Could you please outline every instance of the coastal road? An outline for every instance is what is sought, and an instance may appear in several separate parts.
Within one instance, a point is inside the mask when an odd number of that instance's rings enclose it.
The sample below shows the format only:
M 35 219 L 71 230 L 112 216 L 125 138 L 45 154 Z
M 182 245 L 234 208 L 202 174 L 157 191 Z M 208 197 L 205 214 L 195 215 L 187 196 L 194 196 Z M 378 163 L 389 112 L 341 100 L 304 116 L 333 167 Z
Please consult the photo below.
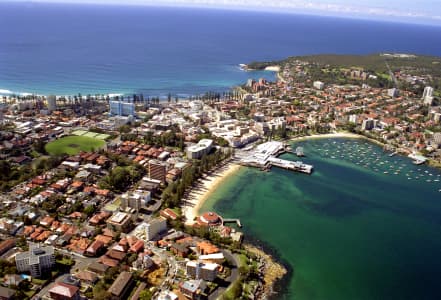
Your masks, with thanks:
M 226 287 L 218 287 L 213 293 L 208 296 L 208 300 L 214 300 L 219 299 L 222 294 L 229 288 L 230 288 L 235 281 L 239 279 L 239 270 L 238 272 L 239 261 L 238 257 L 230 251 L 228 250 L 222 250 L 221 252 L 223 253 L 226 260 L 230 261 L 233 265 L 234 267 L 231 268 L 231 275 L 224 280 L 230 284 Z

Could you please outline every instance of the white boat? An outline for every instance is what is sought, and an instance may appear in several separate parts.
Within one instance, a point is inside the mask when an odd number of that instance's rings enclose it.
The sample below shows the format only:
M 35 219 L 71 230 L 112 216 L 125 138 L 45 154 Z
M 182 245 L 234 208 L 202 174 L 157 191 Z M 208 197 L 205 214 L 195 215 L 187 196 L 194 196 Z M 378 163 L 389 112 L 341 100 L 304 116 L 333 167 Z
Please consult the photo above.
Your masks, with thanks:
M 297 147 L 296 150 L 296 155 L 299 157 L 303 157 L 304 155 L 303 147 Z

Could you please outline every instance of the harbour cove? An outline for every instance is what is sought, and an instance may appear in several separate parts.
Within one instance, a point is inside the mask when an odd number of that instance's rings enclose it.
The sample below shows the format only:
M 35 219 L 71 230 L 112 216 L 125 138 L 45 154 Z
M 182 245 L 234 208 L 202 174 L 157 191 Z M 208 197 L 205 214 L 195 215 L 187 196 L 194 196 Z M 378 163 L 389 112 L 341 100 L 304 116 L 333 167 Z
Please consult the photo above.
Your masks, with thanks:
M 233 176 L 228 177 L 210 196 L 200 211 L 214 210 L 227 217 L 240 218 L 247 238 L 253 243 L 274 254 L 291 271 L 275 288 L 280 290 L 274 299 L 435 299 L 441 292 L 437 279 L 440 265 L 441 228 L 440 171 L 426 166 L 415 166 L 408 158 L 400 156 L 391 157 L 378 146 L 362 139 L 334 138 L 301 140 L 293 143 L 293 147 L 303 146 L 306 156 L 303 161 L 314 166 L 314 173 L 310 176 L 276 168 L 272 168 L 270 173 L 243 167 Z M 297 160 L 293 153 L 280 156 L 288 160 Z

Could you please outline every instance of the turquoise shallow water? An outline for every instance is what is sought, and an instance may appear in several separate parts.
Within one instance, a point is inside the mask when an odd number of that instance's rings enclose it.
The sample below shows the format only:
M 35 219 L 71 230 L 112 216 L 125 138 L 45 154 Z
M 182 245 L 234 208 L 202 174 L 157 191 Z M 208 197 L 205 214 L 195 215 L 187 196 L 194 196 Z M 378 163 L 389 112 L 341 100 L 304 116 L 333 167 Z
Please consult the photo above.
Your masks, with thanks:
M 292 271 L 277 299 L 439 299 L 441 294 L 440 276 L 441 272 L 441 194 L 441 172 L 425 166 L 414 166 L 408 158 L 398 156 L 390 157 L 379 147 L 363 140 L 345 139 L 322 139 L 298 142 L 294 145 L 303 145 L 307 157 L 302 160 L 315 166 L 315 172 L 310 176 L 273 168 L 269 173 L 248 168 L 244 168 L 217 190 L 206 203 L 202 210 L 213 209 L 225 216 L 240 218 L 248 237 L 272 250 Z M 293 154 L 285 154 L 284 159 L 297 159 Z

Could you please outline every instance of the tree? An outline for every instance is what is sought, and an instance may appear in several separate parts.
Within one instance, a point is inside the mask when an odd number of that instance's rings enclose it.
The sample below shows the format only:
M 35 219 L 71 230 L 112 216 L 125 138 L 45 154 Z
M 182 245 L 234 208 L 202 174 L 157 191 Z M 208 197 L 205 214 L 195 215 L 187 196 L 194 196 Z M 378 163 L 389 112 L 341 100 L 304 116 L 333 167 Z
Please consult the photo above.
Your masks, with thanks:
M 140 179 L 144 175 L 145 171 L 140 165 L 131 165 L 124 167 L 118 166 L 113 169 L 108 175 L 104 177 L 100 183 L 100 185 L 106 188 L 110 189 L 114 191 L 123 191 L 132 184 Z
M 91 205 L 90 205 L 86 207 L 85 207 L 83 211 L 83 214 L 84 212 L 87 216 L 91 216 L 94 213 L 96 209 L 95 210 L 95 206 Z
M 141 291 L 139 295 L 139 300 L 148 300 L 152 299 L 152 292 L 150 290 L 146 289 L 142 291 Z
M 131 131 L 131 127 L 128 125 L 124 125 L 120 127 L 119 130 L 120 133 L 129 133 Z
M 135 260 L 136 262 L 136 260 L 138 257 L 139 256 L 135 253 L 130 254 L 127 258 L 127 263 L 130 267 L 132 265 Z
M 60 206 L 64 203 L 64 198 L 61 196 L 56 194 L 51 196 L 42 204 L 42 208 L 48 212 L 51 213 L 55 213 Z
M 7 274 L 13 274 L 17 273 L 17 270 L 15 264 L 3 259 L 0 259 L 0 277 L 4 277 Z
M 3 180 L 8 178 L 10 173 L 12 169 L 12 167 L 10 163 L 6 160 L 2 160 L 4 159 L 0 160 L 0 179 Z
M 43 140 L 39 139 L 35 140 L 32 146 L 33 149 L 37 152 L 43 154 L 47 154 L 46 150 L 45 149 L 45 144 Z
M 104 282 L 109 284 L 113 282 L 116 278 L 119 272 L 119 269 L 116 267 L 112 267 L 108 269 L 108 270 L 105 274 L 103 278 Z
M 107 291 L 106 287 L 102 281 L 99 281 L 93 288 L 93 299 L 98 300 L 105 300 L 110 299 L 110 293 L 108 292 Z

